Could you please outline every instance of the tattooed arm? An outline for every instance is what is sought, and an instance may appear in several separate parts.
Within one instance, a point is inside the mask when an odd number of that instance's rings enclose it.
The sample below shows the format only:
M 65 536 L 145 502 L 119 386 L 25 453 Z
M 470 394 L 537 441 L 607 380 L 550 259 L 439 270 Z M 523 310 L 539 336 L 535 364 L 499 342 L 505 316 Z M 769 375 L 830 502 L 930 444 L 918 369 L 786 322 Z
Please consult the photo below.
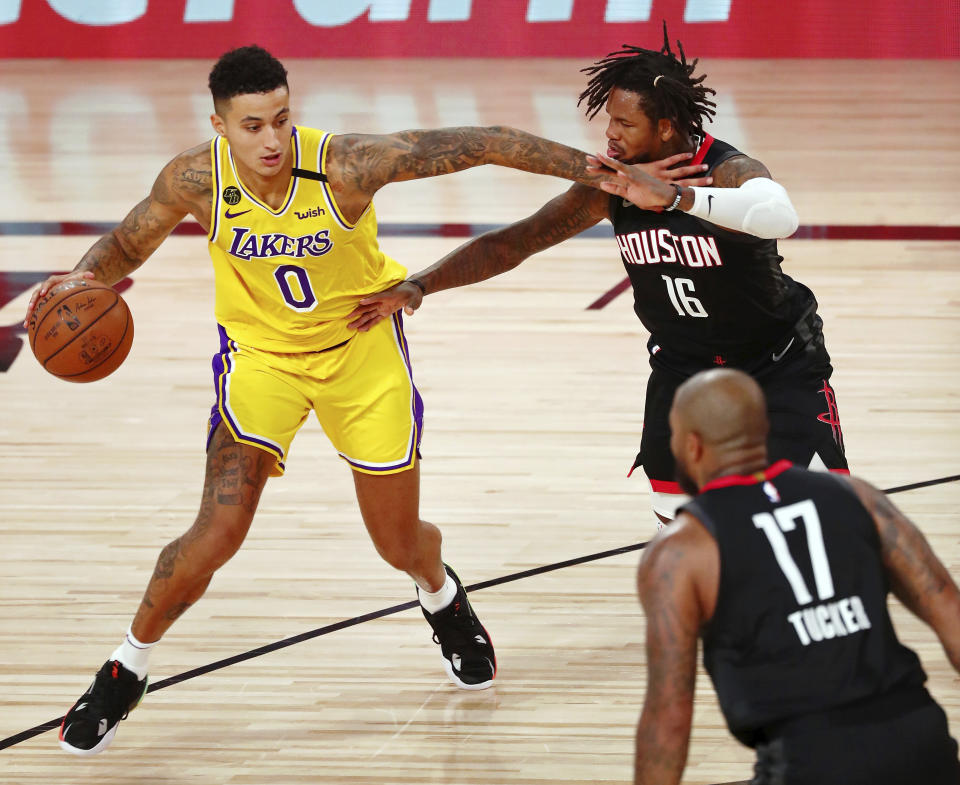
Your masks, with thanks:
M 360 215 L 378 189 L 389 183 L 447 174 L 486 164 L 494 164 L 540 174 L 556 176 L 595 186 L 608 178 L 610 172 L 595 168 L 588 171 L 587 153 L 513 128 L 496 127 L 460 127 L 426 130 L 409 130 L 387 135 L 352 134 L 333 136 L 328 157 L 328 176 L 341 208 L 350 219 Z
M 69 278 L 95 279 L 111 286 L 137 269 L 156 249 L 178 223 L 190 212 L 204 227 L 209 225 L 212 196 L 209 142 L 180 154 L 166 165 L 157 178 L 149 195 L 132 209 L 119 225 L 98 240 L 84 255 L 70 274 L 49 277 L 33 295 L 27 309 L 28 318 L 39 299 L 58 283 Z
M 933 552 L 923 535 L 911 521 L 898 510 L 883 493 L 865 481 L 851 477 L 849 481 L 857 495 L 873 517 L 880 539 L 882 557 L 894 593 L 908 609 L 930 626 L 937 634 L 953 667 L 960 673 L 960 592 L 948 571 Z
M 414 284 L 403 282 L 380 293 L 364 298 L 350 315 L 352 328 L 366 331 L 401 307 L 410 315 L 420 306 L 424 294 L 479 282 L 514 268 L 530 256 L 577 234 L 608 216 L 608 196 L 601 191 L 576 183 L 566 192 L 554 198 L 532 216 L 500 229 L 488 232 L 462 245 L 432 265 L 409 277 L 420 282 L 424 288 L 423 292 Z
M 691 727 L 696 673 L 697 643 L 701 626 L 712 614 L 716 599 L 719 559 L 715 542 L 699 522 L 687 513 L 681 513 L 677 520 L 659 534 L 645 550 L 638 572 L 638 590 L 646 617 L 647 684 L 643 708 L 636 731 L 635 785 L 677 785 L 685 768 Z

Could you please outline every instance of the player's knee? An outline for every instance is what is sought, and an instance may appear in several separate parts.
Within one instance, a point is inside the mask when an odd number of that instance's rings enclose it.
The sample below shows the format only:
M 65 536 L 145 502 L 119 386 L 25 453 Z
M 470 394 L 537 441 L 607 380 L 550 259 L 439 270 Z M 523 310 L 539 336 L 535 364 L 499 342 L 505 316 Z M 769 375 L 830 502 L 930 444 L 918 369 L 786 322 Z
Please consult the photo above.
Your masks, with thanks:
M 201 517 L 178 541 L 182 556 L 198 574 L 210 574 L 224 564 L 239 550 L 245 539 L 252 519 L 251 515 L 244 514 L 233 516 L 218 516 L 212 520 L 205 520 Z

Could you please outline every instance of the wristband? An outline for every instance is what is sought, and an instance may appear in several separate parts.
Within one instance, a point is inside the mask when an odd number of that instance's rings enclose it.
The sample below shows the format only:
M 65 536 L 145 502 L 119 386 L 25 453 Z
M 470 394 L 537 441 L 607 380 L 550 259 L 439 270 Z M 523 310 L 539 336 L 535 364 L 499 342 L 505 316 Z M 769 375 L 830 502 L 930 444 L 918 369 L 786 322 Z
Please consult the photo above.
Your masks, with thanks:
M 410 278 L 405 280 L 406 283 L 410 283 L 414 285 L 421 290 L 422 296 L 424 296 L 427 294 L 426 289 L 423 283 L 419 280 L 415 278 Z
M 675 197 L 672 203 L 668 206 L 663 207 L 663 211 L 672 211 L 676 209 L 680 202 L 682 197 L 682 190 L 680 186 L 675 183 L 670 184 L 675 188 L 676 192 Z

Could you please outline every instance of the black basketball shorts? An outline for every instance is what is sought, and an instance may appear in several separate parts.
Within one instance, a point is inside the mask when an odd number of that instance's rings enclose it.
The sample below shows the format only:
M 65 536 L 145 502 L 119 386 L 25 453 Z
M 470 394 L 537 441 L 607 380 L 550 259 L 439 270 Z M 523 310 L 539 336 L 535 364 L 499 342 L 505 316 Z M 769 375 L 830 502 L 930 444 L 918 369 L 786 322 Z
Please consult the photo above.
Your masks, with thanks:
M 767 399 L 770 430 L 768 445 L 770 463 L 785 458 L 800 467 L 841 472 L 848 472 L 842 432 L 835 393 L 829 381 L 833 369 L 828 362 L 808 362 L 801 354 L 796 361 L 772 374 L 755 376 L 763 389 Z M 683 493 L 675 481 L 674 462 L 670 447 L 669 413 L 676 390 L 688 377 L 653 364 L 647 386 L 641 447 L 633 468 L 642 466 L 655 493 Z
M 949 734 L 947 719 L 942 709 L 923 688 L 910 692 L 887 696 L 876 703 L 862 705 L 845 717 L 842 712 L 828 717 L 803 718 L 797 725 L 788 725 L 775 740 L 758 745 L 753 785 L 957 785 L 960 780 L 957 743 Z

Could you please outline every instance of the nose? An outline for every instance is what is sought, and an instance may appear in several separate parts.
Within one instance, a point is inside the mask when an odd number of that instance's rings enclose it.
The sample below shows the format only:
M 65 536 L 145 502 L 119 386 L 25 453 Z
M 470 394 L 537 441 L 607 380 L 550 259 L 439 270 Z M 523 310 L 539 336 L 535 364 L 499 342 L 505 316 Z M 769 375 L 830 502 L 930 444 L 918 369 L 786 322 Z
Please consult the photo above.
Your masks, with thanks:
M 267 135 L 264 142 L 265 146 L 270 149 L 276 149 L 279 145 L 279 136 L 278 131 L 274 126 L 269 125 L 266 130 Z
M 610 140 L 615 140 L 619 138 L 617 127 L 612 118 L 608 123 L 605 133 L 606 138 Z

